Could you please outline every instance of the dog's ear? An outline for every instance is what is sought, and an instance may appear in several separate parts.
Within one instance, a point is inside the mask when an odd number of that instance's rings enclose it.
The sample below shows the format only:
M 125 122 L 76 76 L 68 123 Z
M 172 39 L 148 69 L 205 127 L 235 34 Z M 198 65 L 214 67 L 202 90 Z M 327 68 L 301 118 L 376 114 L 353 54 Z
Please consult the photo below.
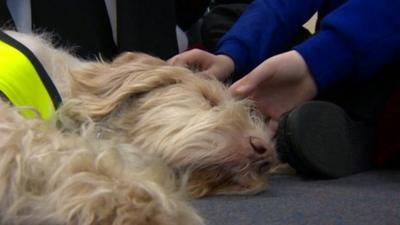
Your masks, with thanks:
M 94 118 L 104 116 L 110 113 L 123 103 L 134 97 L 148 92 L 158 88 L 182 82 L 188 79 L 191 73 L 189 70 L 164 64 L 162 66 L 159 60 L 141 54 L 140 57 L 136 54 L 128 53 L 120 56 L 113 63 L 94 63 L 85 65 L 85 67 L 71 72 L 72 79 L 71 84 L 71 94 L 73 98 L 78 99 L 82 102 L 82 111 Z
M 115 66 L 121 65 L 129 63 L 142 63 L 152 65 L 167 65 L 167 62 L 159 58 L 155 57 L 149 55 L 144 53 L 130 52 L 125 52 L 116 57 L 112 63 Z

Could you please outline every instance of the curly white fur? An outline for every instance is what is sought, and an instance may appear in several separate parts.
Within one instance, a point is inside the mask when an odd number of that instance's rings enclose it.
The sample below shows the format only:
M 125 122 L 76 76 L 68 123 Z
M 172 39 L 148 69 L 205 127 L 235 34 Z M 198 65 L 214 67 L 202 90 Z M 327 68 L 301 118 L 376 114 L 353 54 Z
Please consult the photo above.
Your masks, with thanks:
M 128 144 L 118 144 L 111 141 L 94 139 L 91 125 L 83 127 L 79 135 L 60 131 L 55 122 L 48 122 L 37 119 L 27 120 L 21 117 L 15 109 L 8 107 L 6 103 L 0 101 L 0 210 L 4 224 L 79 224 L 83 225 L 104 224 L 202 224 L 201 220 L 192 208 L 185 203 L 183 190 L 179 190 L 175 174 L 161 161 L 143 154 L 140 150 Z
M 196 197 L 212 194 L 257 193 L 266 187 L 265 174 L 276 161 L 273 143 L 261 117 L 255 115 L 252 103 L 247 100 L 237 100 L 231 97 L 226 87 L 215 79 L 195 74 L 187 69 L 170 66 L 160 59 L 137 53 L 125 53 L 111 62 L 81 60 L 64 50 L 55 48 L 41 36 L 8 31 L 7 33 L 25 45 L 35 54 L 51 77 L 65 102 L 50 122 L 22 119 L 15 108 L 8 107 L 7 103 L 0 102 L 0 209 L 6 223 L 31 224 L 51 223 L 60 224 L 202 224 L 201 220 L 191 207 L 187 206 L 183 197 L 186 191 Z

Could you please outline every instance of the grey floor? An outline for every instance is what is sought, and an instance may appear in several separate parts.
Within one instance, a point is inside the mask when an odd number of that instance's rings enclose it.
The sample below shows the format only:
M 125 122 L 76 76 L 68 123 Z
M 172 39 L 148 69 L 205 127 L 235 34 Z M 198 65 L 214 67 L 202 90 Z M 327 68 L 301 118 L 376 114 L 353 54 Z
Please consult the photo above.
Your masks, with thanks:
M 400 171 L 379 171 L 375 170 L 335 180 L 306 180 L 296 176 L 275 176 L 269 178 L 270 185 L 267 191 L 255 196 L 215 196 L 193 201 L 194 206 L 205 219 L 208 225 L 400 225 Z

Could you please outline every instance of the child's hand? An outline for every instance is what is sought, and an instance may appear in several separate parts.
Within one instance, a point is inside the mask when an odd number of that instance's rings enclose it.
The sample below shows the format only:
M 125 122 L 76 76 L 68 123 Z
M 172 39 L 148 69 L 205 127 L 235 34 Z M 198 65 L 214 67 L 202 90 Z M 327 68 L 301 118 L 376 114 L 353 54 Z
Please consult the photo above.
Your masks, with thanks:
M 317 88 L 312 76 L 309 71 L 307 66 L 301 55 L 295 51 L 289 51 L 270 58 L 266 60 L 245 76 L 240 80 L 234 83 L 230 88 L 231 93 L 235 96 L 242 97 L 249 97 L 255 101 L 258 108 L 266 118 L 271 120 L 271 129 L 275 129 L 280 116 L 284 113 L 292 109 L 303 102 L 314 98 L 317 93 Z
M 188 68 L 194 71 L 199 71 L 204 72 L 216 77 L 222 81 L 229 77 L 234 70 L 234 63 L 232 59 L 227 56 L 223 55 L 215 55 L 202 50 L 196 49 L 192 49 L 194 50 L 187 51 L 175 56 L 168 60 L 170 64 L 184 67 Z

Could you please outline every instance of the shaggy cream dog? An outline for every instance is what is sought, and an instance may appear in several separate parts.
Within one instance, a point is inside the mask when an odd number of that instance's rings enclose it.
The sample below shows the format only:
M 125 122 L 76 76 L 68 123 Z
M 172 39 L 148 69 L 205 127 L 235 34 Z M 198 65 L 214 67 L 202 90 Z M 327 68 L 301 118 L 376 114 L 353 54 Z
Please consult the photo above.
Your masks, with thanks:
M 185 204 L 183 195 L 187 190 L 191 196 L 198 197 L 210 194 L 234 194 L 257 193 L 266 187 L 265 173 L 276 161 L 273 143 L 261 117 L 257 116 L 250 101 L 232 99 L 224 85 L 212 78 L 195 74 L 187 69 L 169 66 L 162 60 L 142 54 L 125 53 L 111 62 L 81 60 L 64 50 L 55 48 L 40 36 L 7 31 L 8 34 L 29 48 L 44 66 L 63 98 L 63 104 L 52 120 L 24 119 L 17 113 L 18 109 L 9 107 L 7 103 L 0 101 L 0 209 L 6 223 L 40 224 L 44 222 L 54 224 L 202 224 L 201 220 L 193 210 Z

